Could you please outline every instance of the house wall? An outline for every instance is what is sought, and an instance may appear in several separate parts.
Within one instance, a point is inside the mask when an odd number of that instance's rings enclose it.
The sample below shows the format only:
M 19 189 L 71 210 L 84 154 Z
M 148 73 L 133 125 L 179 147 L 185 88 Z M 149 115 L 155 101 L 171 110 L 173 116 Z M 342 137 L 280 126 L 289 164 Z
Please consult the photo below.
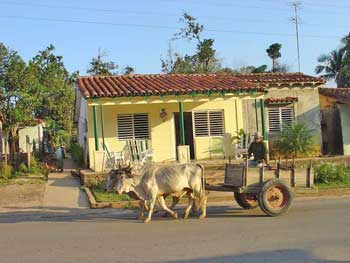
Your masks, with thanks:
M 4 152 L 4 148 L 3 144 L 4 145 L 3 141 L 2 128 L 2 123 L 0 120 L 0 159 L 1 161 L 2 155 Z
M 319 99 L 318 88 L 308 87 L 291 87 L 282 87 L 284 88 L 270 87 L 268 88 L 268 92 L 263 99 L 274 98 L 297 97 L 299 101 L 294 103 L 294 109 L 296 120 L 297 122 L 305 124 L 307 128 L 311 130 L 316 144 L 321 146 L 322 141 L 321 134 L 320 103 Z M 256 131 L 256 120 L 255 115 L 254 100 L 246 101 L 244 107 L 244 129 L 251 133 Z M 266 128 L 269 140 L 272 141 L 278 138 L 278 134 L 274 134 L 269 132 L 267 105 L 266 107 Z M 261 133 L 261 119 L 260 108 L 258 108 L 258 116 L 259 130 Z
M 341 124 L 343 143 L 343 151 L 344 155 L 350 155 L 350 105 L 346 104 L 338 104 L 339 109 L 340 113 Z
M 151 132 L 151 141 L 154 152 L 153 159 L 156 162 L 168 162 L 176 160 L 175 128 L 173 112 L 179 112 L 177 98 L 173 97 L 173 102 L 161 103 L 128 104 L 124 105 L 107 105 L 103 106 L 104 114 L 104 133 L 105 141 L 111 151 L 121 151 L 125 145 L 125 141 L 117 141 L 117 114 L 132 113 L 148 113 Z M 236 97 L 225 98 L 221 97 L 212 97 L 208 102 L 208 96 L 205 102 L 200 98 L 184 100 L 184 111 L 187 112 L 202 110 L 224 110 L 224 119 L 225 131 L 234 134 L 239 129 L 243 127 L 242 98 Z M 210 157 L 209 147 L 217 142 L 219 138 L 209 137 L 198 137 L 194 139 L 195 155 L 197 160 L 205 159 Z M 90 105 L 87 109 L 88 125 L 89 152 L 93 154 L 95 148 L 92 109 L 92 102 L 89 101 Z M 99 146 L 102 142 L 100 108 L 97 105 L 98 128 Z M 159 116 L 161 108 L 164 108 L 168 114 L 168 120 L 162 121 Z M 90 167 L 94 169 L 94 156 L 90 153 Z
M 39 146 L 41 141 L 43 137 L 43 129 L 42 125 L 36 125 L 38 126 L 26 127 L 25 127 L 19 130 L 18 134 L 19 134 L 19 150 L 25 153 L 27 152 L 27 149 L 26 144 L 27 146 L 26 140 L 26 136 L 28 135 L 31 143 L 35 142 L 35 145 L 36 149 L 39 149 Z M 33 151 L 34 145 L 33 143 L 31 146 L 31 151 Z

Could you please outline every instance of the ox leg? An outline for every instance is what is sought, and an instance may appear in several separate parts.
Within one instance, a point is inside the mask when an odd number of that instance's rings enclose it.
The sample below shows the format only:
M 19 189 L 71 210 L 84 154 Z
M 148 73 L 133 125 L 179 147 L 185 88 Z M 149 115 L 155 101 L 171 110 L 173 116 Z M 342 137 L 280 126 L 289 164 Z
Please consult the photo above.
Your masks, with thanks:
M 202 219 L 204 219 L 206 216 L 206 209 L 207 199 L 206 195 L 202 195 L 199 199 L 199 203 L 200 201 L 199 205 L 201 209 L 202 212 L 199 218 Z
M 168 213 L 172 215 L 176 220 L 178 217 L 177 213 L 173 211 L 167 207 L 163 196 L 159 196 L 161 197 L 158 197 L 159 203 L 162 209 L 163 209 Z
M 185 219 L 187 219 L 189 215 L 193 205 L 194 199 L 193 199 L 191 194 L 189 194 L 191 193 L 187 194 L 188 200 L 188 204 L 185 210 L 183 217 Z
M 138 217 L 136 218 L 139 219 L 144 219 L 144 211 L 146 207 L 146 206 L 145 202 L 147 201 L 141 200 L 140 200 L 139 204 L 140 208 L 140 212 Z
M 156 199 L 155 197 L 152 197 L 150 200 L 149 210 L 147 218 L 144 221 L 144 223 L 147 223 L 151 221 L 152 213 L 153 213 Z
M 179 201 L 181 197 L 173 196 L 172 198 L 172 202 L 169 208 L 171 210 L 173 210 L 175 206 L 176 206 Z M 166 212 L 165 212 L 163 216 L 164 217 L 168 217 L 166 216 L 171 215 L 170 213 Z

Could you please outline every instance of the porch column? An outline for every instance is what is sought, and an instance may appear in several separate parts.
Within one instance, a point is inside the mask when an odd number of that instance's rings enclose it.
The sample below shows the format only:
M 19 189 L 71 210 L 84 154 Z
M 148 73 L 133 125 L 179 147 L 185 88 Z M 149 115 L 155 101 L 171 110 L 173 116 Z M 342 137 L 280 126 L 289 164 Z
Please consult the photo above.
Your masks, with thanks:
M 264 100 L 262 99 L 260 99 L 261 115 L 262 132 L 263 140 L 266 141 L 267 139 L 266 129 L 265 122 L 265 111 Z
M 184 120 L 183 103 L 184 102 L 179 102 L 179 107 L 180 121 L 180 125 L 181 141 L 181 145 L 185 145 L 186 144 L 185 139 L 185 133 Z
M 93 116 L 94 132 L 95 146 L 95 150 L 97 151 L 99 150 L 98 139 L 98 135 L 97 118 L 97 113 L 96 106 L 93 106 Z
M 254 100 L 255 104 L 255 110 L 256 124 L 256 130 L 258 133 L 259 129 L 258 114 L 258 111 L 257 106 L 258 108 L 257 104 L 257 100 L 256 99 Z
M 105 144 L 104 129 L 104 110 L 102 105 L 100 105 L 100 110 L 101 126 L 101 133 L 103 145 L 103 150 L 105 150 Z

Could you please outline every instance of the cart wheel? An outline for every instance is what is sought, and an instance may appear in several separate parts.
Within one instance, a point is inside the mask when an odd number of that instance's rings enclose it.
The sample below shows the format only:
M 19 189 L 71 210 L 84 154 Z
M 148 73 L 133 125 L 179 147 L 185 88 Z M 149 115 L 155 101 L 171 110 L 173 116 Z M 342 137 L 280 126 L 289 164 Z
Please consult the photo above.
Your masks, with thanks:
M 270 179 L 264 183 L 258 196 L 258 200 L 260 208 L 269 216 L 278 216 L 288 211 L 293 201 L 294 196 L 292 192 L 288 186 L 279 179 Z
M 242 193 L 234 192 L 234 195 L 235 199 L 239 206 L 240 206 L 244 209 L 254 209 L 258 207 L 258 199 L 257 194 L 251 193 Z

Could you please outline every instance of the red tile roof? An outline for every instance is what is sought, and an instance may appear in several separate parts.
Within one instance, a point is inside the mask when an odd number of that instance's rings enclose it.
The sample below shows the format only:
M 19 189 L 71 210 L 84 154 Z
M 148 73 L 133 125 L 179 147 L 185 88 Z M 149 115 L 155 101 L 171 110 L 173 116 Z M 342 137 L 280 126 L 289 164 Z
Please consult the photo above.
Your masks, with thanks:
M 247 81 L 242 80 L 233 75 L 197 74 L 163 74 L 159 75 L 129 75 L 107 76 L 95 76 L 79 77 L 77 81 L 77 85 L 80 91 L 85 98 L 104 97 L 146 96 L 157 95 L 182 94 L 217 92 L 264 92 L 265 88 Z
M 256 73 L 252 74 L 248 74 L 236 75 L 236 76 L 243 80 L 251 82 L 265 85 L 266 87 L 271 86 L 296 85 L 310 84 L 315 85 L 321 85 L 326 82 L 321 78 L 311 76 L 300 73 Z
M 287 104 L 299 101 L 297 97 L 286 97 L 284 98 L 269 98 L 265 99 L 265 103 L 268 104 Z
M 345 103 L 350 103 L 350 88 L 320 88 L 319 91 L 320 94 L 326 96 L 330 97 L 337 100 L 338 102 Z
M 298 73 L 262 73 L 258 74 L 169 74 L 147 75 L 129 75 L 107 76 L 93 76 L 79 77 L 77 81 L 77 86 L 82 94 L 85 98 L 104 97 L 146 96 L 157 95 L 182 94 L 217 92 L 261 92 L 265 91 L 265 87 L 278 86 L 302 85 L 304 84 L 319 85 L 325 83 L 322 79 Z

